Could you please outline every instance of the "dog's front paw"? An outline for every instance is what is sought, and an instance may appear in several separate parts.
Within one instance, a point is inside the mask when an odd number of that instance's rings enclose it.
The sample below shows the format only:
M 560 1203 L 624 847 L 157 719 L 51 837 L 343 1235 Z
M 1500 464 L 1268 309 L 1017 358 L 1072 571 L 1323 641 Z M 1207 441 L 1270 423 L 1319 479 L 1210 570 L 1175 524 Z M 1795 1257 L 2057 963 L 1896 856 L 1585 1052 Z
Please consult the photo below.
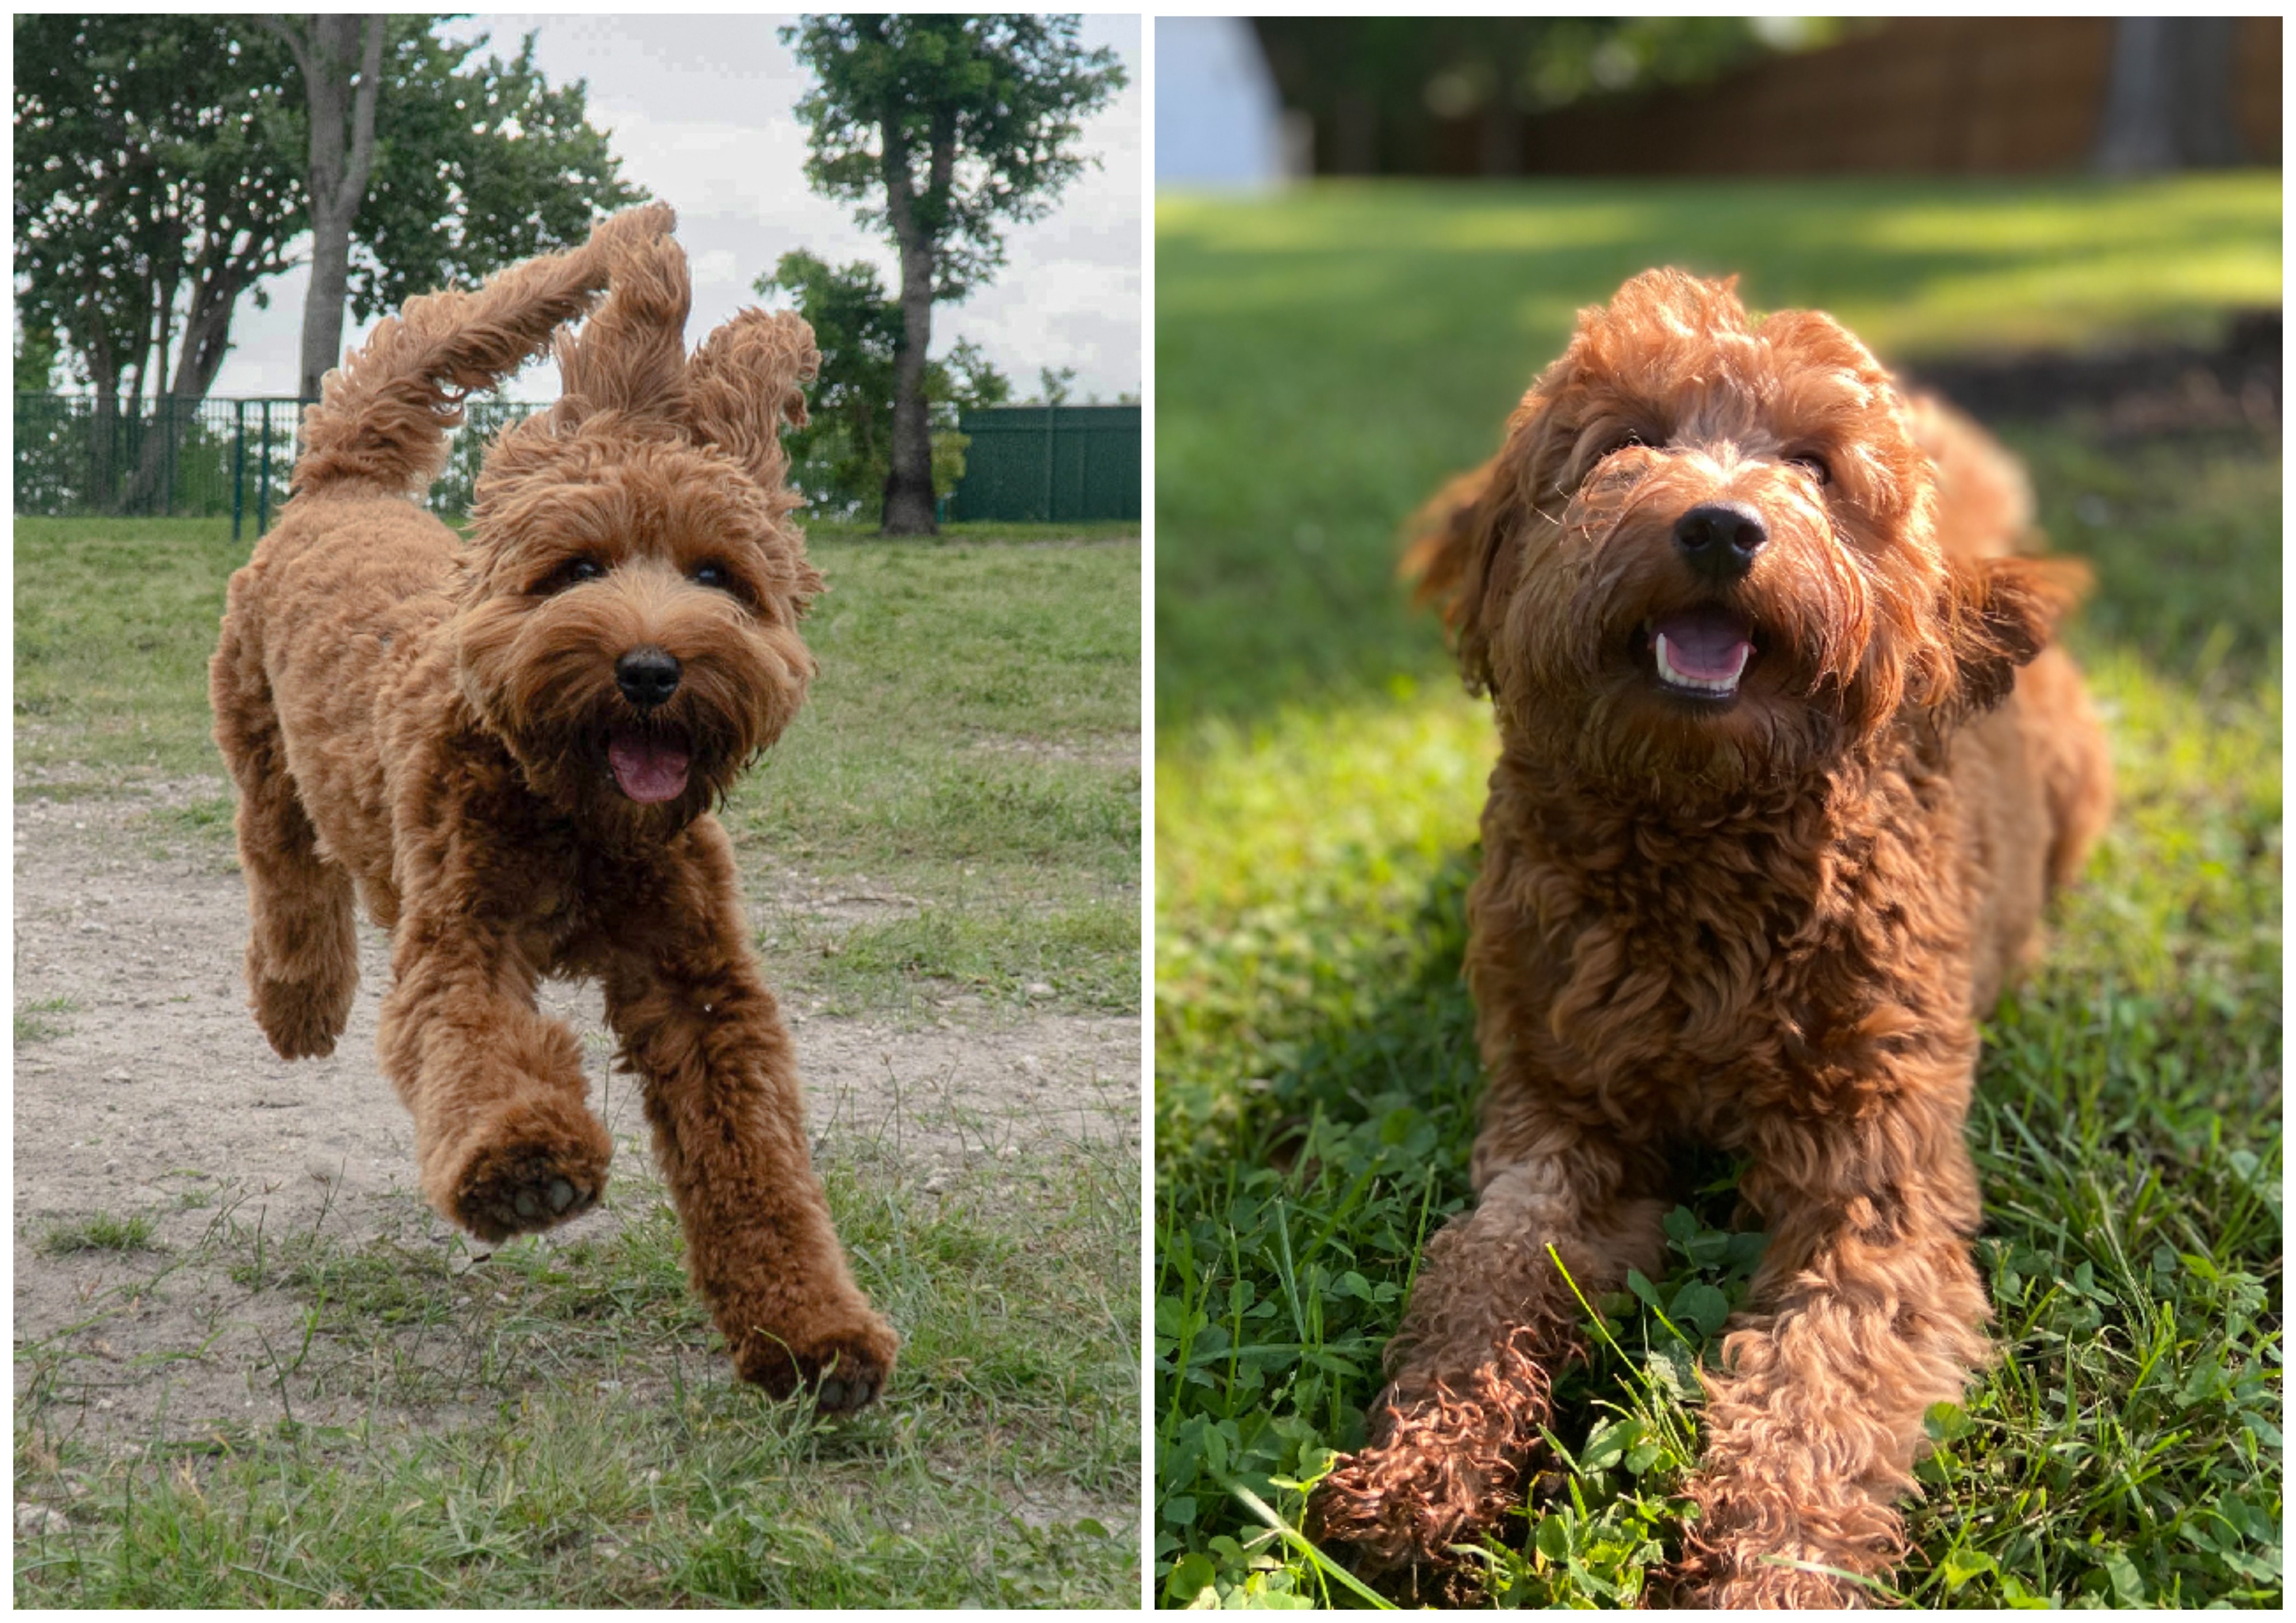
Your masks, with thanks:
M 521 1119 L 504 1126 L 465 1156 L 453 1180 L 446 1216 L 484 1242 L 496 1244 L 518 1234 L 545 1229 L 578 1217 L 594 1206 L 604 1189 L 612 1142 L 588 1111 L 577 1107 L 570 1112 L 519 1112 Z
M 1660 1578 L 1657 1585 L 1673 1609 L 1835 1611 L 1864 1608 L 1874 1598 L 1852 1574 L 1825 1567 L 1827 1553 L 1812 1548 L 1789 1553 L 1749 1545 L 1734 1552 L 1712 1551 L 1693 1557 Z
M 1378 1575 L 1415 1568 L 1441 1572 L 1460 1565 L 1457 1546 L 1474 1545 L 1514 1504 L 1521 1463 L 1492 1436 L 1502 1428 L 1476 1422 L 1430 1403 L 1398 1414 L 1394 1430 L 1384 1439 L 1338 1462 L 1314 1496 L 1310 1529 L 1319 1542 L 1351 1546 L 1365 1573 Z
M 1511 1330 L 1482 1364 L 1464 1377 L 1446 1379 L 1422 1369 L 1402 1375 L 1372 1406 L 1372 1440 L 1364 1449 L 1336 1463 L 1310 1501 L 1310 1533 L 1319 1540 L 1354 1547 L 1368 1574 L 1428 1570 L 1453 1604 L 1473 1600 L 1480 1568 L 1459 1548 L 1477 1545 L 1520 1501 L 1521 1484 L 1540 1424 L 1549 1412 L 1550 1375 L 1531 1351 L 1537 1341 L 1527 1326 Z
M 1886 1572 L 1905 1555 L 1901 1520 L 1886 1501 L 1849 1491 L 1824 1491 L 1793 1498 L 1767 1480 L 1750 1491 L 1704 1477 L 1693 1480 L 1686 1490 L 1698 1505 L 1682 1559 L 1668 1575 L 1675 1605 L 1706 1609 L 1839 1610 L 1867 1606 L 1887 1595 L 1865 1580 Z M 1787 1463 L 1780 1462 L 1778 1481 L 1786 1480 Z
M 275 1052 L 287 1060 L 324 1057 L 332 1053 L 337 1038 L 346 1027 L 356 988 L 351 984 L 337 987 L 260 977 L 254 980 L 250 1004 L 261 1029 Z
M 882 1392 L 892 1368 L 899 1340 L 888 1324 L 864 1304 L 778 1336 L 758 1329 L 731 1339 L 736 1373 L 742 1381 L 760 1387 L 771 1396 L 783 1398 L 802 1389 L 813 1391 L 823 1413 L 847 1413 L 866 1406 Z

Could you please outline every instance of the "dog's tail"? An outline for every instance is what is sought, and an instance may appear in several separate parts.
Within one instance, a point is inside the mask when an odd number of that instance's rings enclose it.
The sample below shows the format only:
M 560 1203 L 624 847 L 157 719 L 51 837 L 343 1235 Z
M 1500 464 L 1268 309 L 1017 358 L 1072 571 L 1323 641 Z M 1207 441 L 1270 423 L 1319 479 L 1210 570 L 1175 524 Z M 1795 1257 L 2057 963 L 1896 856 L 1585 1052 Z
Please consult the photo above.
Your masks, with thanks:
M 446 465 L 447 430 L 461 424 L 463 398 L 510 374 L 548 345 L 557 328 L 589 312 L 622 249 L 665 236 L 675 228 L 675 212 L 668 205 L 653 203 L 600 221 L 582 247 L 524 262 L 498 273 L 474 291 L 441 291 L 409 300 L 398 316 L 381 322 L 362 348 L 324 379 L 322 399 L 306 411 L 295 483 L 304 492 L 355 480 L 396 492 L 420 493 Z

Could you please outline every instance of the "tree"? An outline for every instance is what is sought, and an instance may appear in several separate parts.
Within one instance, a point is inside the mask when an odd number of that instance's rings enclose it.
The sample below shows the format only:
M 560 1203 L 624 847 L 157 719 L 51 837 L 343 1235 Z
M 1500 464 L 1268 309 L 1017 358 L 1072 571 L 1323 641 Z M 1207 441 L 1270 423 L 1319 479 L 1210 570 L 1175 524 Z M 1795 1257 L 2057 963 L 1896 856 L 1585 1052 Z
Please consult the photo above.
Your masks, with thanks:
M 170 400 L 164 433 L 147 436 L 127 505 L 149 499 L 189 403 L 204 398 L 228 349 L 229 323 L 239 297 L 294 263 L 289 250 L 312 220 L 308 186 L 313 145 L 306 99 L 289 93 L 299 72 L 286 38 L 244 18 L 147 13 L 15 18 L 15 261 L 21 330 L 52 334 L 68 367 L 96 393 L 100 500 L 113 497 L 116 471 L 105 465 L 123 401 L 132 419 L 144 398 Z M 582 86 L 554 91 L 532 68 L 530 35 L 515 62 L 470 61 L 486 41 L 452 46 L 431 37 L 439 18 L 394 17 L 386 31 L 377 94 L 382 107 L 365 201 L 353 214 L 346 283 L 360 316 L 455 278 L 474 278 L 533 252 L 580 241 L 594 211 L 617 208 L 643 195 L 619 180 L 603 135 L 584 123 Z
M 882 521 L 884 534 L 935 533 L 932 449 L 925 381 L 933 303 L 956 301 L 991 278 L 1004 258 L 999 223 L 1039 219 L 1088 160 L 1072 152 L 1080 119 L 1102 108 L 1127 79 L 1111 50 L 1083 50 L 1075 16 L 857 15 L 810 17 L 780 34 L 819 81 L 796 111 L 810 127 L 808 179 L 824 194 L 857 203 L 862 223 L 890 233 L 899 252 L 901 320 Z
M 621 180 L 607 133 L 589 125 L 585 81 L 550 86 L 534 61 L 536 33 L 524 34 L 515 57 L 478 56 L 491 42 L 484 35 L 461 45 L 437 39 L 430 30 L 445 19 L 394 16 L 392 55 L 386 64 L 382 97 L 391 111 L 378 133 L 376 170 L 354 234 L 349 283 L 351 311 L 362 320 L 449 283 L 472 281 L 534 255 L 581 243 L 595 217 L 648 200 L 646 191 Z
M 387 22 L 383 16 L 325 12 L 301 20 L 269 16 L 258 20 L 290 46 L 302 82 L 309 144 L 305 189 L 312 240 L 310 283 L 305 303 L 299 391 L 306 398 L 317 397 L 323 377 L 340 360 L 352 220 L 365 195 L 373 157 L 377 101 Z
M 809 398 L 808 427 L 789 437 L 794 480 L 815 504 L 843 510 L 883 489 L 890 469 L 890 436 L 903 322 L 900 304 L 888 297 L 876 267 L 862 261 L 837 267 L 802 250 L 784 254 L 773 272 L 756 279 L 756 291 L 788 296 L 813 329 L 822 364 Z M 924 380 L 936 487 L 961 479 L 965 440 L 955 427 L 961 411 L 1000 403 L 1009 397 L 1009 384 L 975 345 L 961 340 L 944 361 L 928 364 Z
M 2237 20 L 2228 17 L 2123 17 L 2117 20 L 2110 79 L 2094 160 L 2095 167 L 2107 174 L 2130 175 L 2237 164 L 2246 156 L 2231 117 L 2232 56 Z
M 277 88 L 289 66 L 283 49 L 267 37 L 234 38 L 228 19 L 157 14 L 48 15 L 15 18 L 15 227 L 20 318 L 26 330 L 47 332 L 96 395 L 95 475 L 99 499 L 110 499 L 120 473 L 114 463 L 120 398 L 203 396 L 226 351 L 229 315 L 241 291 L 289 266 L 283 249 L 301 223 L 294 164 L 281 139 L 291 123 Z M 138 487 L 149 484 L 157 463 L 149 439 Z M 173 379 L 165 373 L 170 350 L 178 352 Z
M 13 352 L 15 392 L 20 393 L 47 393 L 53 387 L 58 361 L 57 340 L 53 330 L 19 327 Z

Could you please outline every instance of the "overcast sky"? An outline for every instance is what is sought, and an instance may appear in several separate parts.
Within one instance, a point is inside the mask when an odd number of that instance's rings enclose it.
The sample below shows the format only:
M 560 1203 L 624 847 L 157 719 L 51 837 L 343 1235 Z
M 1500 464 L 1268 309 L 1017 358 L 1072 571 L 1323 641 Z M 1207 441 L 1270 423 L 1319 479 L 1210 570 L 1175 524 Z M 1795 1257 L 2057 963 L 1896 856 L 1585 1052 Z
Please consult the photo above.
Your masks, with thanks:
M 802 247 L 835 265 L 865 258 L 878 266 L 889 291 L 898 287 L 897 258 L 886 242 L 854 225 L 848 209 L 808 191 L 802 171 L 808 135 L 791 111 L 811 79 L 775 34 L 786 18 L 739 16 L 525 16 L 482 13 L 448 26 L 457 39 L 488 32 L 492 52 L 509 59 L 525 31 L 537 30 L 537 61 L 552 85 L 586 79 L 590 122 L 609 131 L 625 176 L 676 207 L 694 281 L 689 346 L 742 306 L 762 302 L 750 285 L 790 249 Z M 960 305 L 935 307 L 932 353 L 939 357 L 960 337 L 978 341 L 1022 398 L 1037 393 L 1039 368 L 1075 367 L 1075 398 L 1136 393 L 1142 386 L 1143 115 L 1138 16 L 1086 16 L 1084 43 L 1116 48 L 1130 81 L 1105 111 L 1085 123 L 1078 151 L 1101 160 L 1070 185 L 1046 219 L 1006 228 L 1007 264 L 993 283 Z M 270 281 L 268 310 L 243 297 L 232 323 L 234 346 L 210 392 L 217 397 L 293 393 L 307 272 L 299 268 Z M 543 400 L 556 394 L 555 367 L 543 362 L 510 385 L 514 398 Z M 346 332 L 346 348 L 365 335 L 364 326 Z

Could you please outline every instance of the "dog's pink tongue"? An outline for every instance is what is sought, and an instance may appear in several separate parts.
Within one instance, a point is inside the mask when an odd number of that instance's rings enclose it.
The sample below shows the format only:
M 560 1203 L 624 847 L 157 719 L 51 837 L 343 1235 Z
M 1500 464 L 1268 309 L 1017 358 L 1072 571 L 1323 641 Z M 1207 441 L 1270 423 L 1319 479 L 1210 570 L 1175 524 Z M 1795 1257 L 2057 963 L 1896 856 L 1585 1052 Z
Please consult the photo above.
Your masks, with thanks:
M 1686 611 L 1653 622 L 1652 630 L 1666 639 L 1669 661 L 1677 674 L 1711 683 L 1734 680 L 1752 650 L 1742 623 L 1726 612 L 1711 607 Z
M 657 738 L 619 733 L 610 741 L 609 761 L 619 786 L 628 798 L 645 804 L 673 800 L 685 791 L 688 780 L 689 753 L 675 743 Z

